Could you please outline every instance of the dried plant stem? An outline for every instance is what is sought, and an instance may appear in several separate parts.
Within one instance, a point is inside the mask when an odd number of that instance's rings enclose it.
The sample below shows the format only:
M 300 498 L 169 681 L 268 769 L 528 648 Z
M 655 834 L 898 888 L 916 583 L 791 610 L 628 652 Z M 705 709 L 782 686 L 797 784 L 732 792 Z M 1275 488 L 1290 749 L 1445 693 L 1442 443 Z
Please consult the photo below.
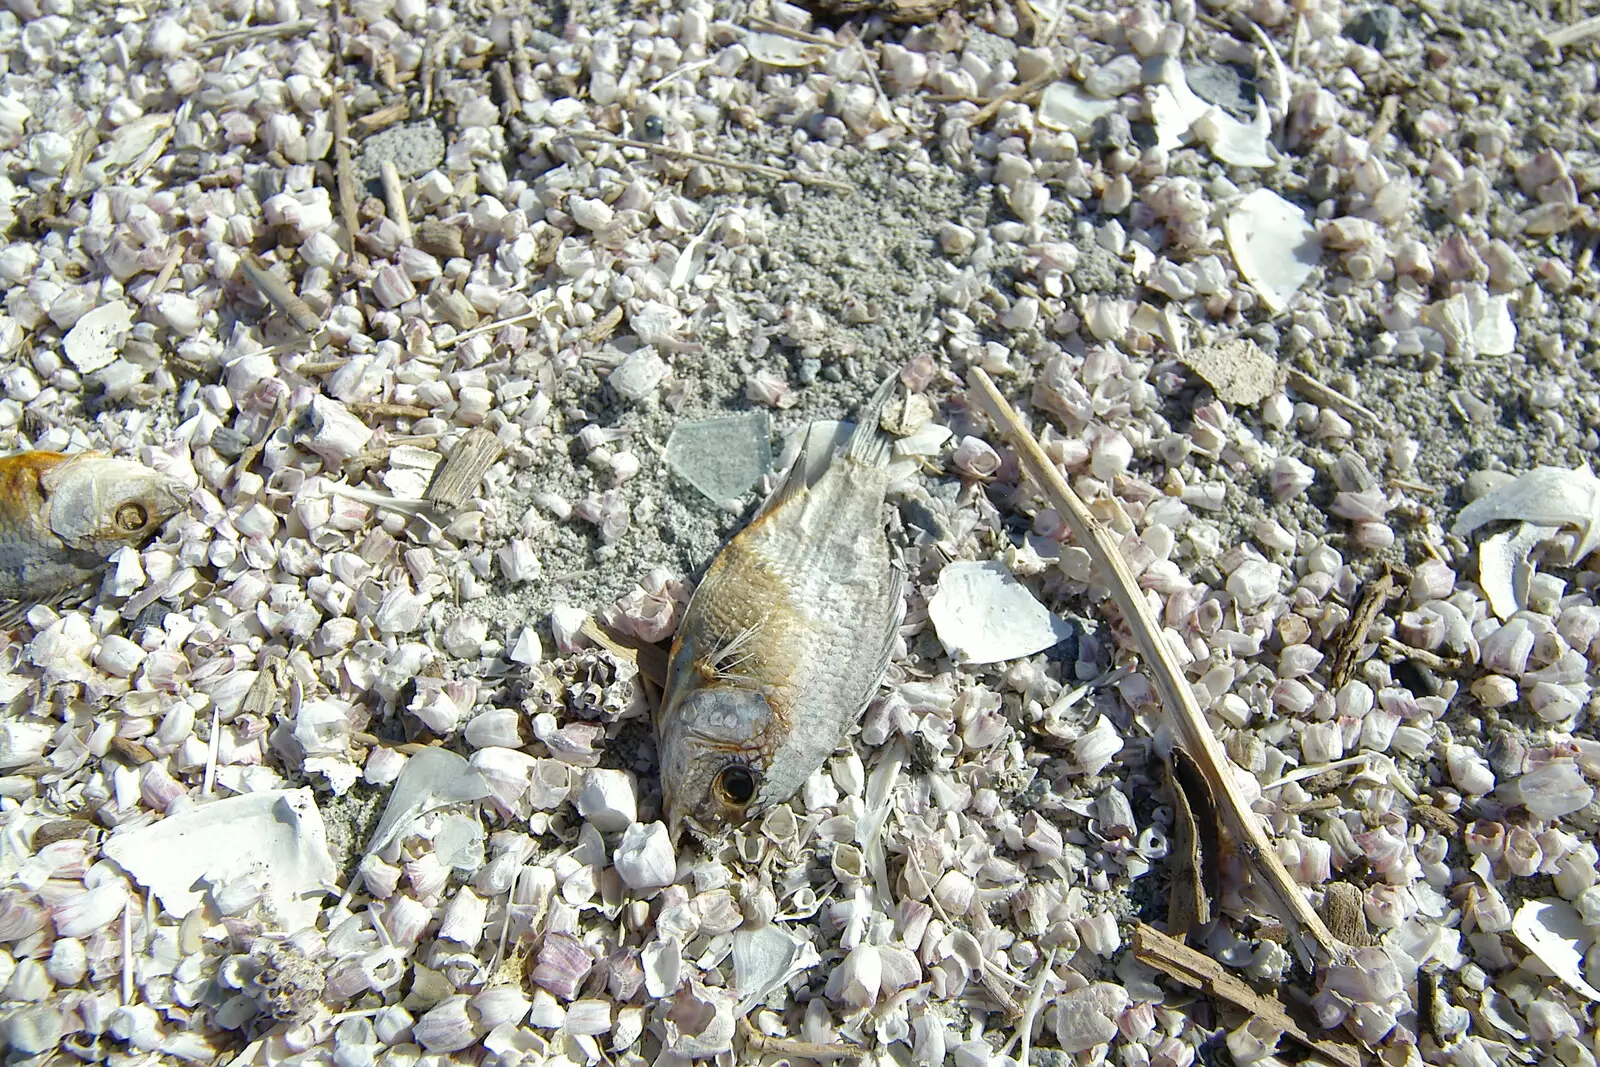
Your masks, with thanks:
M 1559 50 L 1600 36 L 1600 15 L 1584 19 L 1545 35 L 1546 42 L 1552 49 Z
M 266 24 L 215 34 L 207 38 L 198 46 L 202 49 L 209 50 L 228 47 L 274 37 L 291 37 L 300 36 L 314 29 L 317 24 L 315 20 L 304 19 L 295 21 L 272 24 Z
M 576 140 L 640 149 L 658 155 L 708 164 L 765 176 L 780 180 L 791 180 L 803 184 L 845 193 L 854 193 L 854 189 L 849 185 L 803 172 L 760 164 L 739 161 L 691 150 L 677 148 L 661 144 L 591 131 L 570 131 L 566 135 Z
M 1380 417 L 1362 404 L 1297 368 L 1289 368 L 1288 373 L 1289 382 L 1301 391 L 1314 394 L 1320 398 L 1324 404 L 1340 408 L 1366 422 L 1374 428 L 1383 429 L 1384 425 Z
M 406 202 L 404 186 L 398 170 L 392 161 L 386 159 L 381 162 L 381 181 L 384 192 L 388 217 L 396 224 L 402 244 L 412 240 L 412 229 Z
M 1228 768 L 1220 746 L 1135 580 L 1131 576 L 1115 541 L 1074 492 L 982 368 L 972 368 L 968 376 L 969 391 L 992 418 L 1004 438 L 1016 449 L 1023 466 L 1045 497 L 1067 521 L 1076 542 L 1087 551 L 1122 613 L 1184 747 L 1200 768 L 1224 822 L 1254 874 L 1274 900 L 1279 917 L 1299 939 L 1308 934 L 1331 960 L 1344 957 L 1346 950 L 1325 926 L 1281 861 L 1260 821 L 1251 811 Z
M 1134 955 L 1141 962 L 1158 970 L 1184 985 L 1230 1003 L 1280 1031 L 1298 1044 L 1340 1067 L 1361 1067 L 1364 1057 L 1360 1046 L 1328 1037 L 1312 1037 L 1314 1029 L 1300 1024 L 1290 1013 L 1286 1005 L 1275 996 L 1258 993 L 1243 981 L 1228 973 L 1220 963 L 1142 923 L 1135 928 L 1132 944 Z
M 976 127 L 981 126 L 991 120 L 1004 104 L 1025 99 L 1038 92 L 1057 79 L 1057 73 L 1052 70 L 1014 87 L 987 102 L 969 119 L 969 125 Z
M 332 94 L 332 118 L 335 159 L 335 171 L 340 218 L 345 231 L 346 247 L 351 256 L 352 266 L 365 265 L 365 255 L 358 249 L 356 239 L 359 229 L 353 167 L 350 152 L 350 135 L 347 109 L 342 90 Z
M 370 134 L 405 119 L 409 113 L 409 104 L 404 99 L 373 111 L 354 120 L 354 124 L 362 134 Z
M 751 28 L 755 30 L 789 38 L 799 41 L 834 48 L 845 47 L 844 43 L 831 38 L 796 29 L 759 17 L 750 17 L 748 21 Z

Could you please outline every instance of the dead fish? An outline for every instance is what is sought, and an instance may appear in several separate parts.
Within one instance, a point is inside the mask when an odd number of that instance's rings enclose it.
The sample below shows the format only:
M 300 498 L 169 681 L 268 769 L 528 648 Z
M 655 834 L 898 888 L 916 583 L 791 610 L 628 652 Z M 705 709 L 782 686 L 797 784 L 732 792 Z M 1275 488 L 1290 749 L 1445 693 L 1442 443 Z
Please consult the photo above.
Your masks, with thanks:
M 54 452 L 32 451 L 0 458 L 0 598 L 35 602 L 86 583 L 98 574 L 116 548 L 142 545 L 185 505 L 189 490 L 179 481 L 136 462 L 109 457 L 93 451 L 68 455 Z
M 849 440 L 814 483 L 807 485 L 804 449 L 759 513 L 716 555 L 691 599 L 674 643 L 656 730 L 667 821 L 674 842 L 686 824 L 704 836 L 738 824 L 793 796 L 836 748 L 879 688 L 903 614 L 903 573 L 891 560 L 884 515 L 891 442 L 879 427 L 882 411 L 896 385 L 892 375 L 868 401 Z

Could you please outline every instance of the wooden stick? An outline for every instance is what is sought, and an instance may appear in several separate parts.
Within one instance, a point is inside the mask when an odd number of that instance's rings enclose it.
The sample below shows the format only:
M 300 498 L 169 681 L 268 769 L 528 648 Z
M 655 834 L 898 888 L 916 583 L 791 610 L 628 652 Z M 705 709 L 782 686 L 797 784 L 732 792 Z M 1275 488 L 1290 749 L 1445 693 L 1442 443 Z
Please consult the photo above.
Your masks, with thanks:
M 395 103 L 385 106 L 354 120 L 354 125 L 364 134 L 370 134 L 408 117 L 409 105 L 407 101 L 401 100 Z
M 854 188 L 846 184 L 795 170 L 727 159 L 705 153 L 591 131 L 569 131 L 565 134 L 573 139 L 623 147 L 636 148 L 658 155 L 708 164 L 762 175 L 780 180 L 791 180 L 803 184 L 845 193 L 854 193 Z
M 1357 401 L 1302 371 L 1291 367 L 1287 372 L 1290 383 L 1302 391 L 1315 394 L 1327 405 L 1341 408 L 1365 421 L 1374 428 L 1383 429 L 1384 425 L 1380 417 Z
M 299 329 L 309 335 L 314 335 L 322 328 L 321 318 L 295 293 L 290 285 L 277 277 L 266 264 L 259 260 L 253 253 L 245 252 L 241 259 L 241 265 L 258 291 Z
M 404 187 L 396 166 L 391 160 L 385 159 L 380 164 L 382 185 L 384 192 L 388 216 L 398 227 L 401 243 L 409 243 L 412 239 L 412 230 L 406 203 Z
M 480 426 L 468 431 L 456 445 L 445 462 L 441 464 L 423 496 L 426 501 L 446 511 L 453 511 L 462 507 L 472 499 L 488 470 L 504 451 L 504 446 L 492 431 Z
M 1005 103 L 1022 100 L 1041 90 L 1058 78 L 1057 72 L 1052 70 L 1029 81 L 1005 91 L 999 96 L 992 99 L 977 111 L 969 121 L 969 125 L 976 127 L 981 126 L 989 121 Z
M 353 168 L 350 152 L 350 137 L 348 115 L 342 90 L 336 89 L 332 95 L 332 118 L 335 158 L 335 169 L 340 218 L 345 230 L 346 249 L 351 255 L 352 266 L 364 265 L 366 257 L 356 245 L 359 228 Z
M 1312 1037 L 1312 1027 L 1303 1026 L 1278 997 L 1257 992 L 1244 982 L 1226 971 L 1222 964 L 1178 942 L 1142 922 L 1135 928 L 1132 947 L 1137 960 L 1160 971 L 1182 984 L 1228 1002 L 1282 1032 L 1300 1045 L 1340 1067 L 1361 1067 L 1364 1058 L 1362 1049 L 1354 1044 L 1327 1037 Z
M 1300 942 L 1307 933 L 1331 960 L 1343 958 L 1348 950 L 1332 935 L 1284 866 L 1258 817 L 1252 812 L 1227 765 L 1226 758 L 1136 581 L 1132 578 L 1115 541 L 1076 494 L 984 370 L 974 367 L 968 374 L 969 390 L 995 423 L 1004 438 L 1016 449 L 1023 467 L 1046 498 L 1066 520 L 1076 542 L 1087 551 L 1122 612 L 1184 748 L 1200 768 L 1223 821 L 1245 859 L 1274 902 L 1276 915 L 1294 934 L 1304 962 L 1311 964 L 1311 952 Z

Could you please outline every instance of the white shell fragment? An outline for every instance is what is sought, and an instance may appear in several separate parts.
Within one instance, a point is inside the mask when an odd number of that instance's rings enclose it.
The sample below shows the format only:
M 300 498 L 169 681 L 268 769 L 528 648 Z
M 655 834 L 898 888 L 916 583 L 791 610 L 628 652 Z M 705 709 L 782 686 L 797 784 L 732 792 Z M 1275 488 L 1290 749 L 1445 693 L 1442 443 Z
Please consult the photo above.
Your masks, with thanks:
M 1003 563 L 996 561 L 960 561 L 947 564 L 940 572 L 938 587 L 927 607 L 941 644 L 952 658 L 960 662 L 981 664 L 1019 658 L 1051 647 L 1072 634 L 1072 624 L 1051 614 L 1012 574 Z
M 1583 973 L 1584 955 L 1593 939 L 1577 910 L 1565 901 L 1555 898 L 1543 898 L 1525 902 L 1512 917 L 1512 934 L 1558 978 L 1590 1001 L 1600 1001 L 1600 991 L 1588 982 Z
M 199 805 L 138 829 L 112 835 L 104 847 L 105 854 L 156 895 L 169 915 L 183 917 L 203 903 L 207 890 L 231 879 L 257 873 L 266 883 L 265 897 L 287 933 L 312 925 L 321 908 L 321 895 L 333 887 L 337 871 L 328 850 L 323 820 L 310 788 L 250 793 Z
M 1559 527 L 1521 523 L 1516 528 L 1488 537 L 1479 547 L 1479 581 L 1496 616 L 1504 621 L 1527 606 L 1533 577 L 1537 569 L 1529 554 L 1538 546 L 1559 533 Z
M 820 961 L 816 948 L 810 941 L 796 937 L 775 926 L 768 926 L 758 930 L 744 930 L 733 933 L 732 958 L 735 989 L 741 997 L 735 1013 L 741 1017 L 761 1003 L 773 992 L 787 984 L 791 977 L 803 973 Z
M 386 807 L 367 847 L 368 854 L 381 851 L 421 816 L 450 804 L 479 799 L 489 794 L 489 787 L 483 776 L 470 767 L 466 759 L 445 749 L 427 746 L 408 759 L 396 780 Z
M 1600 544 L 1600 479 L 1586 466 L 1571 470 L 1555 467 L 1539 467 L 1520 476 L 1507 485 L 1475 500 L 1462 509 L 1451 529 L 1454 536 L 1465 537 L 1488 522 L 1519 520 L 1543 526 L 1575 526 L 1581 537 L 1568 562 L 1576 566 Z
M 62 340 L 63 352 L 80 373 L 88 373 L 102 369 L 112 363 L 117 357 L 123 338 L 131 328 L 133 320 L 132 310 L 127 303 L 119 300 L 95 308 L 79 318 Z
M 827 52 L 823 47 L 772 33 L 758 32 L 746 34 L 743 42 L 751 57 L 762 63 L 775 67 L 794 68 L 809 66 Z
M 1258 189 L 1245 197 L 1227 215 L 1223 226 L 1228 245 L 1240 274 L 1256 289 L 1265 305 L 1274 314 L 1281 313 L 1317 267 L 1322 251 L 1321 238 L 1302 210 L 1270 190 Z
M 1198 96 L 1189 86 L 1181 62 L 1171 57 L 1156 58 L 1155 86 L 1151 100 L 1151 113 L 1156 126 L 1158 146 L 1168 151 L 1178 148 L 1190 137 L 1210 146 L 1213 156 L 1227 165 L 1257 168 L 1271 167 L 1273 161 L 1268 149 L 1271 126 L 1270 116 L 1264 100 L 1257 96 L 1255 118 L 1249 123 L 1243 123 Z
M 1049 129 L 1068 132 L 1078 136 L 1085 136 L 1090 133 L 1096 120 L 1117 110 L 1121 103 L 1116 99 L 1099 99 L 1090 95 L 1076 83 L 1058 80 L 1047 87 L 1041 97 L 1038 113 L 1038 122 Z

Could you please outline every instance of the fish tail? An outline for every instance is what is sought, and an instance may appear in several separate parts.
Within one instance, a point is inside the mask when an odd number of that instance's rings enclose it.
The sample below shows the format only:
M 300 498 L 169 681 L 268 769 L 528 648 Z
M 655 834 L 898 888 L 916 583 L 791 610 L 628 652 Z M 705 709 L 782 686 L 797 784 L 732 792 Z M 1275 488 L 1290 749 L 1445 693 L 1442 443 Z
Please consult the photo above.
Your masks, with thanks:
M 844 449 L 844 456 L 870 466 L 887 466 L 892 453 L 893 439 L 881 429 L 881 417 L 889 401 L 895 392 L 899 374 L 897 369 L 881 383 L 859 413 L 855 427 Z

